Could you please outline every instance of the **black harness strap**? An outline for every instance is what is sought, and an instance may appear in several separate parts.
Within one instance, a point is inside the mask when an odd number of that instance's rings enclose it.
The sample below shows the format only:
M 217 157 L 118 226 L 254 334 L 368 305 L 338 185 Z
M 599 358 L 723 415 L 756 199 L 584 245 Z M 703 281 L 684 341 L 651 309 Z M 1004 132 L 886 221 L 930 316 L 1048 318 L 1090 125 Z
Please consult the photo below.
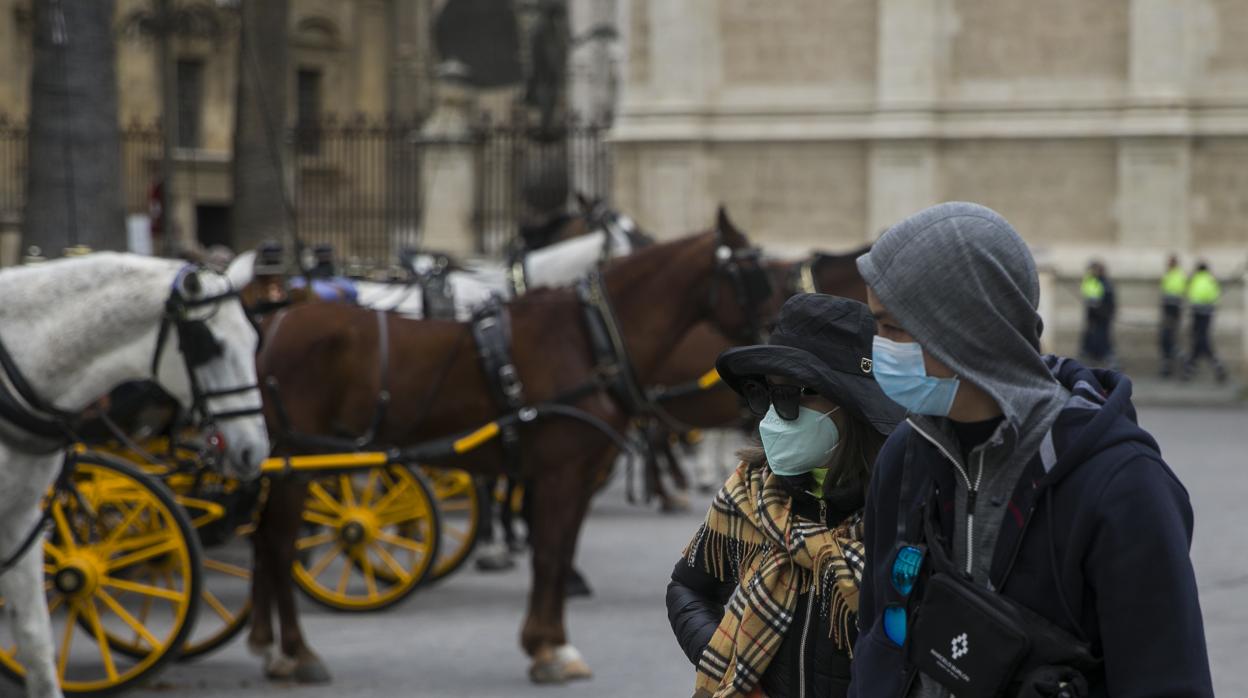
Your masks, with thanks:
M 497 407 L 504 412 L 518 412 L 524 405 L 524 389 L 511 355 L 510 315 L 505 305 L 495 296 L 477 312 L 471 323 L 472 335 L 477 346 L 480 365 Z M 510 478 L 518 477 L 520 472 L 519 428 L 517 422 L 500 422 L 500 437 L 504 452 L 504 471 Z

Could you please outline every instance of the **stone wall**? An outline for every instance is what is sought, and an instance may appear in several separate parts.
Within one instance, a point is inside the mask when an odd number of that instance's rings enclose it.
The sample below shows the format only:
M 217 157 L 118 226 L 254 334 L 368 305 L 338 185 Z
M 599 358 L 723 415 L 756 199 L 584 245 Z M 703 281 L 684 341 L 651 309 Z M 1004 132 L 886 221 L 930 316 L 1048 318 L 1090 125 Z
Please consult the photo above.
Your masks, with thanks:
M 1002 212 L 1033 246 L 1051 247 L 1069 243 L 1113 244 L 1116 233 L 1114 203 L 1117 191 L 1117 152 L 1115 143 L 1104 139 L 1029 139 L 1025 140 L 953 140 L 942 143 L 939 154 L 941 191 L 940 199 L 976 201 Z
M 1152 351 L 1157 279 L 1167 255 L 1178 252 L 1187 264 L 1206 257 L 1231 288 L 1217 330 L 1234 362 L 1248 370 L 1247 323 L 1239 286 L 1248 257 L 1248 0 L 901 0 L 753 3 L 742 0 L 632 0 L 630 35 L 646 37 L 629 48 L 635 65 L 616 128 L 617 202 L 659 233 L 672 234 L 709 218 L 720 200 L 757 239 L 784 251 L 850 246 L 922 207 L 947 199 L 974 199 L 996 208 L 1012 221 L 1057 277 L 1056 289 L 1069 289 L 1091 257 L 1104 258 L 1123 283 L 1127 344 Z M 1080 324 L 1078 297 L 1054 293 L 1055 337 L 1066 343 Z

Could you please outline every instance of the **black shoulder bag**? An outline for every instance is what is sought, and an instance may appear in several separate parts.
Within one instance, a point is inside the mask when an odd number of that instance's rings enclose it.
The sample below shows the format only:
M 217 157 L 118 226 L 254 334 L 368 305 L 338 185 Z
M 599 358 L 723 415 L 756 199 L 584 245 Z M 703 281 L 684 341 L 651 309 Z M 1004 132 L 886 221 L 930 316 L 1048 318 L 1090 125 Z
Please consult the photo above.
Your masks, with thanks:
M 1099 665 L 1087 644 L 1020 603 L 974 583 L 955 567 L 925 504 L 922 515 L 923 531 L 927 546 L 930 574 L 923 583 L 923 594 L 906 641 L 906 654 L 910 664 L 961 698 L 988 698 L 1006 696 L 1078 698 L 1089 695 L 1086 675 Z

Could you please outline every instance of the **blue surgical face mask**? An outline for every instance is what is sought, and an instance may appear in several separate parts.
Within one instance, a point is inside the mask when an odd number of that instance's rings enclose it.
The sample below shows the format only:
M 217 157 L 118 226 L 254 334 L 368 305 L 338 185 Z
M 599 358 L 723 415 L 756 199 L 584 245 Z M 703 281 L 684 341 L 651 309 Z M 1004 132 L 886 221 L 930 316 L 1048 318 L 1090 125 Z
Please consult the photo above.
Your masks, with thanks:
M 921 346 L 917 343 L 898 343 L 876 335 L 873 341 L 872 371 L 879 386 L 890 399 L 914 413 L 933 416 L 947 416 L 952 407 L 959 384 L 958 378 L 941 378 L 927 375 Z
M 759 432 L 770 469 L 778 475 L 792 476 L 804 474 L 827 463 L 839 442 L 839 429 L 830 417 L 835 410 L 825 413 L 805 407 L 799 407 L 798 419 L 786 420 L 779 416 L 772 405 L 759 425 Z

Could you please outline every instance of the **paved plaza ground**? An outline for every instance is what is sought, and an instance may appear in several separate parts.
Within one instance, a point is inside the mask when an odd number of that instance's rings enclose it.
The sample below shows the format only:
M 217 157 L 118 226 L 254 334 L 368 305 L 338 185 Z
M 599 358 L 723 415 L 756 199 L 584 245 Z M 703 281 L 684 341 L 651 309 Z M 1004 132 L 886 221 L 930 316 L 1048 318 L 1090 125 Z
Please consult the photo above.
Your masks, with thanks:
M 672 565 L 700 518 L 707 499 L 696 499 L 694 512 L 666 517 L 625 503 L 619 482 L 598 499 L 582 540 L 579 562 L 596 590 L 594 599 L 571 601 L 568 619 L 570 635 L 598 674 L 593 681 L 546 688 L 531 686 L 525 677 L 527 663 L 516 642 L 526 600 L 528 563 L 509 573 L 487 576 L 469 569 L 388 612 L 359 616 L 336 614 L 305 603 L 306 632 L 335 675 L 335 684 L 324 687 L 273 686 L 260 678 L 260 667 L 239 641 L 195 663 L 169 667 L 141 697 L 174 695 L 207 698 L 264 694 L 305 698 L 396 696 L 499 698 L 516 696 L 664 698 L 691 694 L 692 671 L 670 634 L 663 605 L 664 588 Z M 1230 697 L 1248 696 L 1248 664 L 1241 659 L 1248 642 L 1248 526 L 1248 409 L 1142 408 L 1140 421 L 1158 437 L 1165 455 L 1189 489 L 1195 504 L 1197 528 L 1193 546 L 1217 694 Z M 18 693 L 8 685 L 0 687 L 0 697 Z

